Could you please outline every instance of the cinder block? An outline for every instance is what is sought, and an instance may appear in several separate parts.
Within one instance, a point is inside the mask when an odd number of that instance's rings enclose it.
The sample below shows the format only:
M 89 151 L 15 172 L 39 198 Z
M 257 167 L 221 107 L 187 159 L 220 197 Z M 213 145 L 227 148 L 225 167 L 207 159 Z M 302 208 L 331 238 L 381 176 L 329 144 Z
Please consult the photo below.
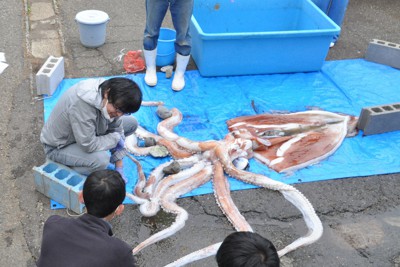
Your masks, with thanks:
M 393 43 L 385 41 L 375 39 L 369 43 L 365 57 L 366 60 L 381 64 L 387 65 L 395 68 L 400 69 L 400 45 Z
M 79 202 L 79 191 L 81 191 L 86 177 L 67 167 L 47 159 L 44 165 L 37 167 L 33 167 L 34 179 L 36 190 L 65 206 L 67 208 L 79 214 L 83 212 L 84 205 Z
M 63 79 L 65 75 L 64 64 L 64 58 L 60 57 L 56 58 L 57 57 L 50 56 L 46 61 L 39 71 L 36 75 L 36 80 L 37 94 L 40 95 L 45 94 L 52 95 L 57 88 L 59 84 Z
M 383 133 L 387 132 L 400 130 L 400 103 L 391 104 L 364 108 L 363 108 L 359 117 L 357 128 L 363 130 L 363 135 L 369 135 Z

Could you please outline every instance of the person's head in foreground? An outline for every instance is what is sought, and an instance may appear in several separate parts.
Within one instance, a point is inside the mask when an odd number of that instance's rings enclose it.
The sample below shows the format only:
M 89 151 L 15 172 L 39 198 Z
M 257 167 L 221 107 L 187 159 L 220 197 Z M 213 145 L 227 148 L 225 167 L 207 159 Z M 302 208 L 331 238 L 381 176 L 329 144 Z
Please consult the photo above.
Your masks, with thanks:
M 112 118 L 121 116 L 125 114 L 130 114 L 135 112 L 139 110 L 142 100 L 142 93 L 138 85 L 133 81 L 127 78 L 117 77 L 119 78 L 112 78 L 103 82 L 100 86 L 101 90 L 101 94 L 103 99 L 103 105 L 106 109 L 111 119 Z
M 123 212 L 124 208 L 122 204 L 126 194 L 125 183 L 121 176 L 117 171 L 111 170 L 99 170 L 91 173 L 87 178 L 83 186 L 82 197 L 87 210 L 87 213 L 96 217 L 108 220 L 113 219 L 115 215 L 119 215 Z
M 269 240 L 254 232 L 234 232 L 226 237 L 220 247 L 216 255 L 216 259 L 219 267 L 280 267 L 280 260 L 275 247 Z

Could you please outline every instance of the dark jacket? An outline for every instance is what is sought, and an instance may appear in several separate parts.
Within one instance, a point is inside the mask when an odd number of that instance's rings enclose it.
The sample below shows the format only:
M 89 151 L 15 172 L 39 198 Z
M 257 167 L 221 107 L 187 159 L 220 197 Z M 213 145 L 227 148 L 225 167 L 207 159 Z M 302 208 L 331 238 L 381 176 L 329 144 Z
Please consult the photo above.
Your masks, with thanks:
M 49 217 L 44 226 L 40 258 L 37 263 L 39 267 L 108 267 L 114 267 L 135 266 L 132 249 L 127 243 L 113 236 L 110 224 L 104 220 L 88 214 L 85 214 L 76 219 L 72 218 L 67 218 L 55 215 Z

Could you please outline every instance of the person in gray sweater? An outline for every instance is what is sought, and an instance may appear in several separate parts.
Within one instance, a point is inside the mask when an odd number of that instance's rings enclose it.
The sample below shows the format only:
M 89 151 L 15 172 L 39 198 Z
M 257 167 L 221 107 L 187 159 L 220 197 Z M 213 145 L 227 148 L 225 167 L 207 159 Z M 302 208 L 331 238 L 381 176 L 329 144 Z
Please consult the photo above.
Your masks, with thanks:
M 135 261 L 132 252 L 132 247 L 123 241 L 113 236 L 112 230 L 110 222 L 114 217 L 120 215 L 124 209 L 123 201 L 126 193 L 125 184 L 119 173 L 113 170 L 102 170 L 91 173 L 87 178 L 83 186 L 83 190 L 80 194 L 80 201 L 86 205 L 87 213 L 84 214 L 77 218 L 67 218 L 56 215 L 50 216 L 44 224 L 40 256 L 37 263 L 38 267 L 65 267 L 69 266 L 80 267 L 135 267 Z
M 101 78 L 97 79 L 87 79 L 79 82 L 64 92 L 56 104 L 42 129 L 40 137 L 47 158 L 70 167 L 83 175 L 87 175 L 94 171 L 106 169 L 110 163 L 115 164 L 115 170 L 119 172 L 127 183 L 127 181 L 123 173 L 123 166 L 122 159 L 127 153 L 124 147 L 125 137 L 134 132 L 138 125 L 136 119 L 129 115 L 139 110 L 142 100 L 142 93 L 138 85 L 133 81 L 127 78 L 118 77 L 106 80 Z

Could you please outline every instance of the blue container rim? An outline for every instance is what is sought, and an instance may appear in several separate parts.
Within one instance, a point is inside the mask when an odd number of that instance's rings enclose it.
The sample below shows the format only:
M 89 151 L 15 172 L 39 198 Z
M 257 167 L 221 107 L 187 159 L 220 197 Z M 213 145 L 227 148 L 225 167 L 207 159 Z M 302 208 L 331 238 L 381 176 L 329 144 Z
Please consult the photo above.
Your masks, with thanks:
M 308 30 L 279 31 L 269 32 L 245 32 L 223 33 L 205 33 L 197 21 L 194 14 L 193 14 L 191 18 L 191 22 L 203 39 L 209 40 L 216 39 L 243 39 L 270 38 L 274 38 L 278 37 L 281 38 L 297 36 L 330 36 L 335 35 L 340 33 L 341 29 L 337 24 L 324 13 L 310 0 L 304 0 L 309 4 L 315 7 L 315 11 L 322 16 L 327 20 L 331 27 L 331 28 Z
M 159 39 L 158 37 L 158 42 L 172 42 L 176 40 L 176 37 L 171 39 L 160 39 L 161 33 L 161 31 L 167 32 L 171 32 L 172 33 L 176 36 L 176 32 L 174 29 L 166 28 L 162 28 L 164 27 L 160 28 Z
M 278 37 L 280 38 L 298 36 L 325 36 L 323 35 L 330 36 L 340 33 L 340 27 L 336 25 L 336 29 L 323 30 L 325 29 L 316 30 L 286 31 L 264 32 L 246 32 L 224 33 L 204 33 L 202 29 L 197 22 L 197 21 L 192 15 L 192 22 L 198 31 L 199 34 L 205 39 L 236 39 L 263 38 L 267 37 L 274 38 Z
M 158 54 L 157 52 L 157 57 L 160 56 L 169 56 L 176 53 L 176 51 L 174 51 L 168 54 Z

